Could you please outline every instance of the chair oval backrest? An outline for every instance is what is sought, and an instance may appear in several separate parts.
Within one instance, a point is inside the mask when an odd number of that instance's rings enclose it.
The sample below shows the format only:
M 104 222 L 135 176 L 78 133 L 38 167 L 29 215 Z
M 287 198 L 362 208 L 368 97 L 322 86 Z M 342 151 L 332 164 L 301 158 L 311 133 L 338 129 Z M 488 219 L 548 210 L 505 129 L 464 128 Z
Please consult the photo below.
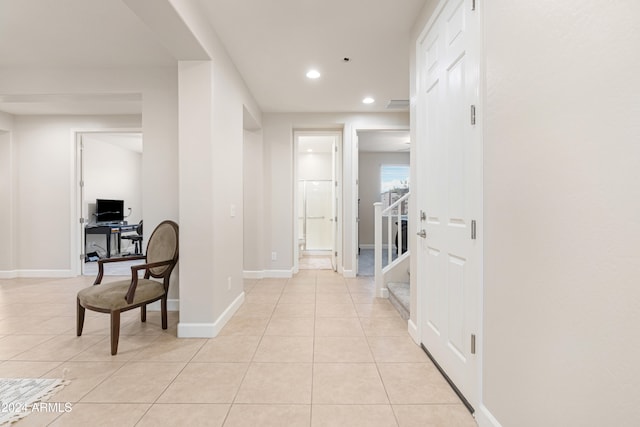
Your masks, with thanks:
M 166 261 L 173 260 L 173 264 L 164 266 L 151 268 L 150 270 L 153 276 L 161 276 L 165 273 L 167 269 L 172 268 L 178 258 L 178 225 L 172 221 L 162 221 L 153 232 L 148 242 L 146 260 L 147 263 Z

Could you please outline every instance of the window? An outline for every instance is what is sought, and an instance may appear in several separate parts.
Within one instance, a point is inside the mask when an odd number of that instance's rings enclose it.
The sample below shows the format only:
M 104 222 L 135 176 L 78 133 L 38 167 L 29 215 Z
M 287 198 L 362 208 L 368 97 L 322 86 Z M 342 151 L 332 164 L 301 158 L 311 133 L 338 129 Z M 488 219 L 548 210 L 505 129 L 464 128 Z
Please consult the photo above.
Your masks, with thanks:
M 406 193 L 409 188 L 409 183 L 410 169 L 409 165 L 381 165 L 381 193 L 391 192 L 392 191 L 400 193 Z

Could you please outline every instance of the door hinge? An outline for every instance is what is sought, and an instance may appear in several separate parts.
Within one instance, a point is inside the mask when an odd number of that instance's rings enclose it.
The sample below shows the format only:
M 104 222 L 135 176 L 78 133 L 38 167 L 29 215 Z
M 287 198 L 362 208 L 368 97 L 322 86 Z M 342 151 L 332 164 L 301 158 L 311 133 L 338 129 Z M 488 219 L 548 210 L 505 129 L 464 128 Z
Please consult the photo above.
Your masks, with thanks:
M 338 255 L 338 253 L 336 250 L 334 253 L 335 257 L 339 256 Z
M 79 185 L 82 189 L 84 186 L 84 181 L 81 180 L 79 183 Z
M 475 105 L 471 105 L 470 108 L 470 117 L 471 125 L 475 125 L 476 123 L 476 107 Z
M 476 10 L 476 0 L 472 0 L 472 5 L 471 10 L 474 11 Z
M 471 223 L 471 238 L 472 240 L 476 240 L 477 235 L 477 231 L 476 228 L 477 228 L 476 224 L 476 220 L 472 220 Z
M 471 334 L 471 354 L 476 354 L 476 336 L 475 334 Z
M 85 220 L 82 216 L 80 219 L 79 217 L 79 222 L 80 224 L 84 224 L 85 222 Z

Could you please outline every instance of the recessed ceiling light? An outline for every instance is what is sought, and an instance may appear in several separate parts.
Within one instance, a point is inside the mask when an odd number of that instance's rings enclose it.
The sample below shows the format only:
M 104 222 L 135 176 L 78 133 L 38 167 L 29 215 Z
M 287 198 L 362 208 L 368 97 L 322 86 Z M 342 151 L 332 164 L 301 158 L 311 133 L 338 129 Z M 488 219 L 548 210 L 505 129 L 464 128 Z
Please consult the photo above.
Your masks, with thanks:
M 375 102 L 375 100 L 371 97 L 366 97 L 361 101 L 365 104 L 371 104 Z
M 310 148 L 306 150 L 308 151 L 306 152 L 312 152 L 314 151 Z
M 306 77 L 310 79 L 316 79 L 320 77 L 321 75 L 318 70 L 313 69 L 311 70 L 310 70 L 306 73 Z

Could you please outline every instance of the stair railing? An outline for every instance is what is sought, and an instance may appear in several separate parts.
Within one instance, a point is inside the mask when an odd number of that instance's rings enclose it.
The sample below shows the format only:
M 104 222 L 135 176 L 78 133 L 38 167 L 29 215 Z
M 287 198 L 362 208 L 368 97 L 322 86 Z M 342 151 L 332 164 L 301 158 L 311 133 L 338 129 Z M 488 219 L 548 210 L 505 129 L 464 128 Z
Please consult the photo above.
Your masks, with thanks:
M 383 210 L 383 204 L 379 202 L 374 203 L 374 265 L 374 269 L 376 289 L 376 296 L 384 298 L 388 297 L 388 290 L 384 287 L 383 280 L 382 253 L 383 246 L 382 237 L 382 231 L 383 217 L 387 218 L 387 240 L 386 244 L 387 252 L 387 266 L 384 268 L 390 268 L 394 265 L 393 258 L 393 247 L 394 243 L 393 234 L 393 226 L 394 218 L 397 225 L 397 239 L 398 259 L 403 252 L 403 247 L 406 247 L 408 252 L 408 242 L 403 242 L 407 235 L 403 234 L 403 221 L 407 221 L 408 206 L 410 193 L 409 192 Z

